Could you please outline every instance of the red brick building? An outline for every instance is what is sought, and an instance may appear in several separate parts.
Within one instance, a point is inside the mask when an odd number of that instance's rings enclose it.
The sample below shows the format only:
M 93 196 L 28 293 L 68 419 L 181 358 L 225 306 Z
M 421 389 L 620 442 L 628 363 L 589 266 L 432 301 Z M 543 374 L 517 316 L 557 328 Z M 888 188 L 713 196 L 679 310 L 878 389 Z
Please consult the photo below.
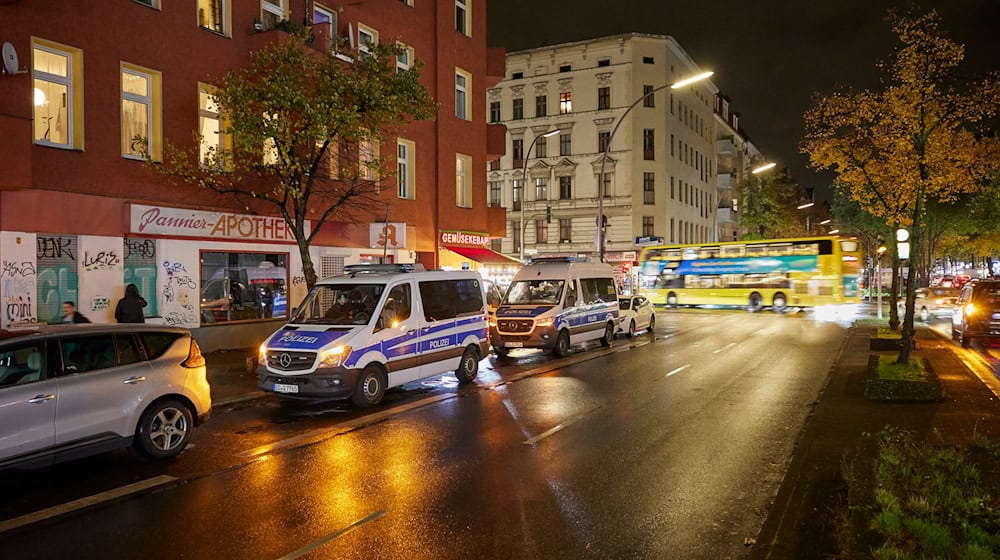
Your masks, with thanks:
M 334 50 L 349 65 L 352 51 L 370 41 L 401 41 L 423 65 L 422 82 L 441 108 L 436 120 L 409 124 L 378 147 L 390 170 L 398 154 L 408 180 L 402 187 L 394 176 L 380 189 L 396 234 L 387 248 L 378 245 L 386 206 L 380 203 L 365 223 L 328 223 L 311 250 L 319 276 L 337 273 L 347 264 L 377 261 L 385 255 L 393 262 L 420 262 L 429 267 L 476 265 L 467 254 L 489 261 L 497 257 L 477 245 L 505 233 L 504 209 L 487 207 L 485 163 L 503 153 L 504 134 L 485 123 L 485 91 L 504 77 L 504 54 L 486 47 L 486 4 L 484 0 L 111 0 L 101 2 L 0 0 L 0 36 L 8 69 L 0 77 L 0 297 L 0 327 L 59 321 L 61 301 L 72 300 L 92 321 L 112 321 L 112 311 L 126 284 L 135 283 L 149 303 L 147 316 L 193 329 L 205 348 L 244 346 L 258 340 L 303 297 L 305 289 L 297 250 L 280 219 L 235 206 L 232 201 L 193 186 L 172 186 L 135 156 L 129 139 L 140 133 L 149 138 L 154 155 L 166 141 L 179 145 L 220 122 L 206 92 L 215 79 L 248 62 L 250 52 L 282 37 L 282 20 L 312 27 L 312 48 Z M 474 240 L 451 252 L 447 240 Z

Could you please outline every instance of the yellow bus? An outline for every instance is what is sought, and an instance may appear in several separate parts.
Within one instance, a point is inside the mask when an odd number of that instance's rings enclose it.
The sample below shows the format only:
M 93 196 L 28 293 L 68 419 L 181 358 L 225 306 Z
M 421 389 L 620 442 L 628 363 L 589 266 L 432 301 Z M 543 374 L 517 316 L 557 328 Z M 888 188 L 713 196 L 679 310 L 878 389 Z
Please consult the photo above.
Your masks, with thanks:
M 782 312 L 788 307 L 812 307 L 832 304 L 855 303 L 859 301 L 858 280 L 861 262 L 858 241 L 833 236 L 677 245 L 648 246 L 642 249 L 639 258 L 639 292 L 655 304 L 668 306 L 697 305 L 745 306 L 751 311 L 758 311 L 768 305 L 775 312 Z

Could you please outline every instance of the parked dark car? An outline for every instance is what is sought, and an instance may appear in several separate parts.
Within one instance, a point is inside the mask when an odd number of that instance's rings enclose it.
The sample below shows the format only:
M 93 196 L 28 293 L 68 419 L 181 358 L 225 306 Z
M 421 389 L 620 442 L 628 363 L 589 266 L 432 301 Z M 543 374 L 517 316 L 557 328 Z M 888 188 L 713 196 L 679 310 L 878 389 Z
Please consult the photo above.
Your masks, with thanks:
M 973 339 L 995 342 L 1000 341 L 1000 280 L 976 280 L 965 285 L 953 311 L 952 320 L 952 338 L 960 341 L 962 347 L 968 347 Z

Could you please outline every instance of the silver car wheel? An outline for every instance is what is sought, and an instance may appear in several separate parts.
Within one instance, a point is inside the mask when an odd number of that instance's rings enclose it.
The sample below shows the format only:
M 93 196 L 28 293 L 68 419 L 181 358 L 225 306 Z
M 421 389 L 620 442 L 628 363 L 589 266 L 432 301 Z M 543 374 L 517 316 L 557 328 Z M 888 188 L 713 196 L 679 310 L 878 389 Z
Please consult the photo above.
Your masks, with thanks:
M 182 410 L 172 407 L 168 407 L 160 411 L 153 419 L 149 436 L 152 443 L 158 450 L 166 452 L 175 449 L 184 442 L 189 428 L 187 417 Z

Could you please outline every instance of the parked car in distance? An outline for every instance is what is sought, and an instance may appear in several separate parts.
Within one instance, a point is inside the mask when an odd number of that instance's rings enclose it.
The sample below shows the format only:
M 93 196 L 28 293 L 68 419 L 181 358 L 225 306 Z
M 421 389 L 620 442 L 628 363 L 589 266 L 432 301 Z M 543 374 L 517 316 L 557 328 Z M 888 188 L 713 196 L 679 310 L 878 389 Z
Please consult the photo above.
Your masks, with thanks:
M 619 303 L 620 313 L 618 327 L 616 333 L 622 333 L 631 338 L 637 332 L 645 329 L 652 335 L 655 325 L 655 311 L 653 305 L 645 296 L 637 296 L 619 297 Z
M 960 294 L 961 290 L 954 288 L 940 287 L 918 288 L 915 294 L 915 314 L 921 321 L 926 322 L 933 317 L 946 318 L 951 316 L 956 302 Z M 900 317 L 905 311 L 905 301 L 899 301 L 898 306 Z
M 204 357 L 189 331 L 179 328 L 150 325 L 93 325 L 49 326 L 13 331 L 0 331 L 0 469 L 11 467 L 40 467 L 132 445 L 138 451 L 151 459 L 168 459 L 176 456 L 188 445 L 194 427 L 208 419 L 212 407 Z
M 967 348 L 973 339 L 985 340 L 992 343 L 1000 340 L 1000 280 L 976 280 L 965 285 L 953 309 L 952 322 L 952 338 L 959 340 L 962 346 Z

